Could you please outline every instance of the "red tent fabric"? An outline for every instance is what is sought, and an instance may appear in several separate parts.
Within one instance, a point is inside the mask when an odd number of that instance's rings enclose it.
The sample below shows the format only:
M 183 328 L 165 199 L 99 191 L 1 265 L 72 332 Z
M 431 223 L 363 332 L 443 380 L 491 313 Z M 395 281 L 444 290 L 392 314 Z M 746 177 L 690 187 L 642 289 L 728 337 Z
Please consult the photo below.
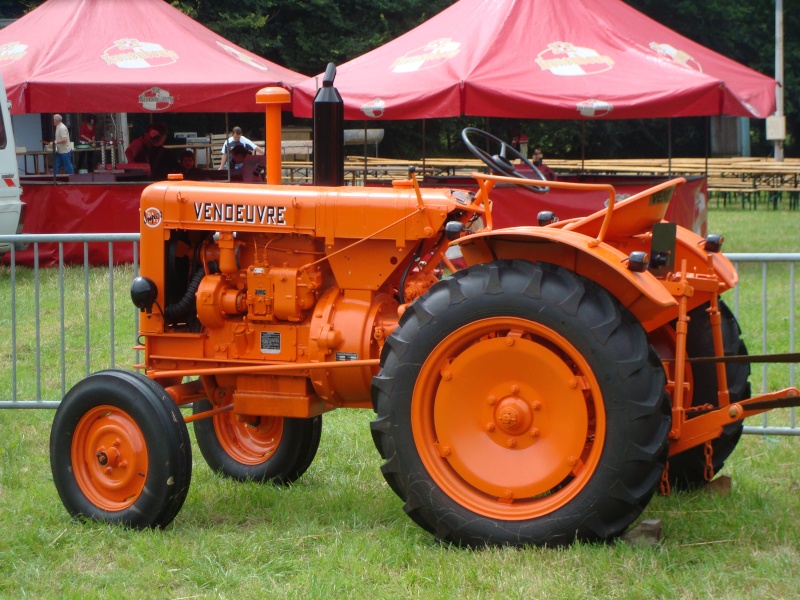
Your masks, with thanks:
M 460 115 L 541 119 L 612 119 L 653 118 L 723 114 L 764 118 L 775 111 L 775 81 L 681 36 L 618 0 L 462 0 L 399 38 L 338 67 L 334 84 L 345 102 L 345 120 L 376 119 L 390 120 L 449 117 Z M 317 80 L 313 78 L 293 87 L 293 108 L 295 116 L 311 117 Z
M 255 101 L 255 93 L 264 86 L 298 83 L 306 77 L 268 61 L 242 48 L 211 31 L 162 0 L 50 0 L 0 31 L 0 69 L 14 113 L 71 112 L 253 112 L 263 110 Z

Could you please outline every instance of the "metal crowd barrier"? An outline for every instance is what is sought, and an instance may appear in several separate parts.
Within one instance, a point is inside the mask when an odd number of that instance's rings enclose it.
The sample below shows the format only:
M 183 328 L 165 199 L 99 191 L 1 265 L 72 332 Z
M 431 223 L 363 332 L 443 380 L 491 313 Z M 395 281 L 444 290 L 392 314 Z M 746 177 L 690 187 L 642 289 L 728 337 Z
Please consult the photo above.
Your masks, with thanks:
M 13 249 L 0 265 L 0 302 L 7 310 L 0 310 L 0 331 L 6 332 L 7 348 L 3 367 L 0 371 L 0 408 L 55 408 L 72 385 L 93 371 L 120 366 L 125 368 L 141 360 L 133 349 L 138 329 L 138 313 L 130 302 L 128 292 L 131 279 L 138 271 L 138 234 L 0 235 L 0 244 L 8 241 L 29 244 L 37 257 L 39 248 L 46 244 L 58 244 L 58 266 L 40 268 L 36 258 L 32 267 L 16 265 L 16 253 Z M 800 253 L 786 254 L 727 254 L 740 271 L 740 285 L 723 297 L 739 318 L 750 354 L 794 353 L 797 316 L 795 312 L 796 288 L 795 269 L 800 260 Z M 750 419 L 745 427 L 745 433 L 780 435 L 800 435 L 794 409 L 786 409 Z M 779 365 L 753 363 L 751 379 L 755 392 L 795 385 L 795 364 Z M 63 247 L 65 243 L 83 243 L 83 265 L 65 265 Z M 134 244 L 133 263 L 125 265 L 114 264 L 115 244 Z M 90 245 L 107 244 L 108 264 L 101 266 L 90 264 Z M 781 269 L 778 282 L 780 290 L 769 289 L 767 282 L 768 267 Z M 42 294 L 42 285 L 58 287 L 58 299 L 53 306 L 52 294 Z M 17 282 L 23 277 L 33 283 L 25 286 L 30 297 L 22 297 Z M 773 347 L 777 331 L 788 335 L 782 347 Z M 761 425 L 752 424 L 760 418 Z
M 17 251 L 14 246 L 0 263 L 0 307 L 0 331 L 4 332 L 8 343 L 0 375 L 0 408 L 55 408 L 70 387 L 80 379 L 100 369 L 132 365 L 138 358 L 133 350 L 138 323 L 138 313 L 127 298 L 131 278 L 120 279 L 117 275 L 118 269 L 127 268 L 132 274 L 138 271 L 138 234 L 73 234 L 0 236 L 0 244 L 11 242 L 17 246 L 27 245 L 33 257 L 31 266 L 17 265 Z M 133 262 L 126 267 L 115 265 L 114 246 L 122 243 L 133 244 Z M 83 264 L 66 264 L 64 244 L 83 245 Z M 57 252 L 57 267 L 40 267 L 40 252 L 46 249 L 49 256 Z M 107 264 L 103 266 L 92 264 L 97 254 L 108 255 Z M 118 330 L 124 322 L 130 333 L 124 341 L 118 338 Z M 43 290 L 51 290 L 54 285 L 58 288 L 57 299 Z M 100 365 L 95 358 L 99 348 L 104 359 Z M 118 360 L 117 353 L 131 350 L 124 359 Z M 28 282 L 23 296 L 21 280 Z
M 744 338 L 750 354 L 761 354 L 794 353 L 796 349 L 797 312 L 796 307 L 797 289 L 796 266 L 800 261 L 800 253 L 727 253 L 727 257 L 734 262 L 740 277 L 740 283 L 732 292 L 732 309 L 745 333 Z M 800 435 L 795 408 L 764 413 L 759 417 L 752 418 L 746 422 L 744 433 L 779 435 Z M 796 385 L 796 363 L 781 365 L 762 363 L 752 363 L 751 379 L 755 392 L 766 393 L 770 387 L 774 389 Z M 768 267 L 776 268 L 783 267 L 778 280 L 772 279 L 773 287 L 787 288 L 779 292 L 768 287 Z M 751 314 L 746 319 L 743 313 L 757 301 L 760 321 L 754 322 Z M 784 346 L 775 346 L 774 339 L 778 334 L 787 336 Z M 757 377 L 761 383 L 760 390 L 756 390 L 754 381 Z M 760 419 L 761 425 L 751 424 Z

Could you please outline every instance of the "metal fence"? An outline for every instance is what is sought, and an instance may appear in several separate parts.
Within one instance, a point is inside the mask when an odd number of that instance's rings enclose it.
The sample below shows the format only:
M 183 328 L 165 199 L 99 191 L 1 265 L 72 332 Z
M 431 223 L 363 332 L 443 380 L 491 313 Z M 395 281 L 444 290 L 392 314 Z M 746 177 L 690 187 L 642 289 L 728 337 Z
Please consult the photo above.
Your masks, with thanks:
M 0 311 L 0 331 L 7 332 L 4 366 L 0 373 L 0 408 L 54 408 L 72 385 L 92 372 L 105 368 L 129 367 L 141 359 L 133 349 L 138 328 L 138 313 L 130 302 L 128 292 L 131 279 L 138 270 L 138 234 L 69 234 L 65 235 L 38 235 L 0 236 L 0 244 L 8 241 L 27 244 L 33 249 L 33 263 L 25 266 L 17 264 L 17 253 L 13 249 L 0 268 L 0 305 L 8 308 Z M 739 318 L 750 354 L 794 352 L 797 321 L 795 310 L 796 289 L 795 268 L 800 261 L 800 253 L 786 254 L 727 254 L 740 271 L 740 285 L 724 297 Z M 794 409 L 784 409 L 749 419 L 745 428 L 746 433 L 800 435 Z M 795 385 L 795 365 L 754 364 L 751 378 L 754 393 Z M 120 244 L 133 244 L 133 264 L 115 265 L 114 248 Z M 83 244 L 82 264 L 65 264 L 64 244 Z M 51 267 L 39 267 L 39 250 L 46 246 L 51 250 L 57 246 L 57 264 Z M 108 258 L 107 265 L 97 266 L 91 256 L 99 247 Z
M 0 244 L 11 242 L 18 246 L 27 245 L 30 252 L 24 252 L 24 261 L 18 261 L 18 252 L 13 245 L 0 267 L 0 307 L 0 331 L 5 333 L 7 343 L 2 346 L 3 368 L 0 372 L 0 408 L 55 408 L 71 386 L 94 371 L 119 366 L 128 367 L 138 360 L 133 348 L 138 327 L 138 313 L 129 300 L 130 277 L 117 277 L 120 268 L 135 273 L 138 269 L 138 234 L 69 234 L 0 236 Z M 133 262 L 125 266 L 115 265 L 115 248 L 121 244 L 133 245 Z M 56 265 L 44 267 L 40 265 L 40 256 L 55 257 Z M 97 255 L 107 256 L 107 265 L 97 266 Z M 74 256 L 82 254 L 82 262 L 75 264 Z M 65 254 L 73 257 L 71 264 L 65 260 Z M 124 324 L 125 334 L 120 337 L 120 327 Z
M 740 277 L 740 284 L 730 292 L 728 300 L 743 329 L 743 338 L 747 344 L 750 354 L 794 353 L 798 318 L 796 307 L 797 289 L 796 266 L 800 261 L 800 253 L 739 254 L 730 252 L 727 257 L 734 262 Z M 779 364 L 753 363 L 751 377 L 754 393 L 764 393 L 770 390 L 796 385 L 795 363 Z M 795 408 L 764 413 L 759 417 L 748 419 L 744 429 L 745 433 L 785 435 L 800 435 L 800 428 L 797 424 Z M 753 424 L 760 419 L 760 425 Z

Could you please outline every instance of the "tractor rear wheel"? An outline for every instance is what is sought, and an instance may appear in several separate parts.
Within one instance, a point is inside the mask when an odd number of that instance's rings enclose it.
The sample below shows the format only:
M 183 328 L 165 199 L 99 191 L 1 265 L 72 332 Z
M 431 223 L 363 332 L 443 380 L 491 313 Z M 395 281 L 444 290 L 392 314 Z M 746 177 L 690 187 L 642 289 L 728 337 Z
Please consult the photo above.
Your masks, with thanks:
M 234 412 L 225 412 L 206 419 L 195 421 L 194 426 L 197 443 L 206 462 L 211 469 L 235 480 L 287 484 L 296 480 L 308 469 L 316 454 L 321 437 L 322 417 L 318 416 L 306 419 L 261 416 L 247 421 L 238 421 Z M 194 414 L 210 410 L 214 407 L 207 399 L 194 403 Z
M 668 471 L 671 486 L 679 490 L 693 490 L 707 483 L 705 448 L 701 445 L 671 457 Z M 688 326 L 686 347 L 689 358 L 714 356 L 710 317 L 706 311 L 709 306 L 707 302 L 689 312 L 690 321 Z M 689 363 L 688 371 L 691 384 L 691 406 L 710 405 L 719 407 L 716 367 L 713 363 Z M 712 441 L 712 465 L 714 474 L 718 472 L 735 448 L 742 434 L 743 426 L 742 420 L 725 426 L 720 437 Z M 747 355 L 747 349 L 740 336 L 741 330 L 735 317 L 727 305 L 720 300 L 719 305 L 725 355 Z M 750 379 L 750 363 L 726 363 L 726 370 L 730 401 L 734 403 L 751 397 Z
M 382 470 L 387 481 L 404 502 L 409 517 L 441 540 L 462 545 L 563 545 L 579 540 L 608 540 L 622 533 L 644 509 L 656 488 L 665 463 L 670 416 L 663 369 L 637 320 L 600 286 L 562 267 L 518 261 L 498 261 L 468 268 L 439 283 L 409 307 L 383 350 L 381 372 L 373 379 L 373 400 L 378 417 L 372 423 L 373 438 L 385 461 Z
M 99 521 L 122 524 L 136 528 L 165 527 L 173 520 L 186 498 L 191 478 L 191 448 L 189 435 L 183 416 L 163 388 L 143 375 L 120 370 L 107 370 L 91 375 L 75 385 L 59 404 L 51 430 L 50 443 L 50 462 L 56 489 L 70 515 Z

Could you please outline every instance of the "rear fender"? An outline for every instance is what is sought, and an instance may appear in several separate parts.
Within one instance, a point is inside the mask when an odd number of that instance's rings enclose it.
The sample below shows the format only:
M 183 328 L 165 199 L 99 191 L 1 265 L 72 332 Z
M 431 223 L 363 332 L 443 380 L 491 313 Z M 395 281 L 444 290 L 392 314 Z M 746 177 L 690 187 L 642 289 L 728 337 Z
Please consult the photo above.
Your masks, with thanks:
M 455 242 L 460 248 L 466 264 L 470 265 L 502 259 L 515 259 L 556 264 L 564 267 L 596 282 L 607 290 L 635 315 L 648 331 L 676 318 L 678 303 L 659 279 L 648 272 L 636 273 L 627 268 L 628 254 L 634 250 L 645 249 L 649 243 L 633 237 L 625 248 L 621 249 L 605 243 L 596 244 L 595 239 L 577 232 L 545 227 L 518 227 L 476 233 L 460 239 Z

